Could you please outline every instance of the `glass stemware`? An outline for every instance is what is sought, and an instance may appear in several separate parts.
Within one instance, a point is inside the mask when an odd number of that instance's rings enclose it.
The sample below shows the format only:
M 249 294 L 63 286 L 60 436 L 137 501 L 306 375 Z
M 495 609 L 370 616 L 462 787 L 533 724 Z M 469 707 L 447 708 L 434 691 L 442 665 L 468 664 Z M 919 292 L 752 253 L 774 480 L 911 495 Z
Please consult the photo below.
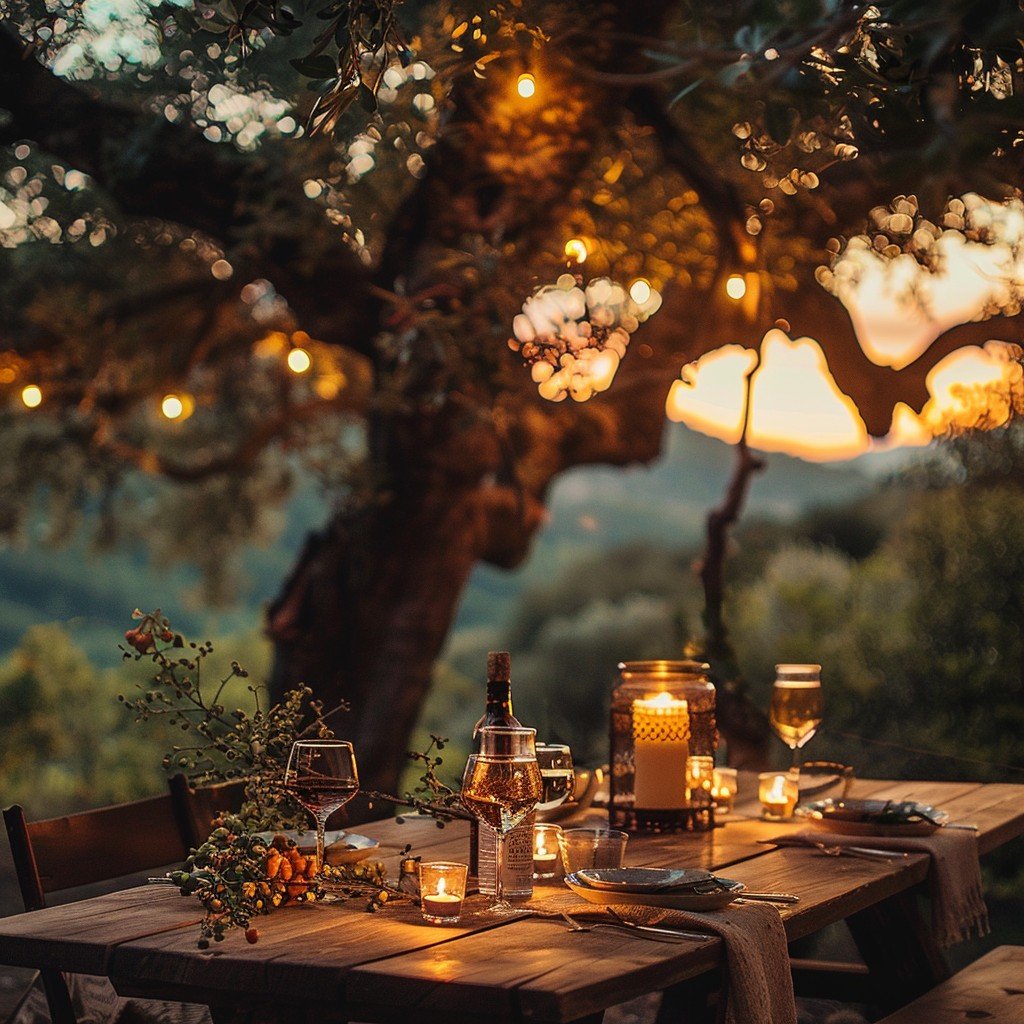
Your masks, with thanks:
M 324 851 L 326 822 L 330 815 L 350 801 L 359 790 L 358 772 L 352 744 L 347 741 L 318 739 L 296 741 L 292 747 L 282 785 L 315 819 L 317 871 L 315 879 L 320 885 L 325 883 L 324 873 L 325 859 Z
M 542 795 L 543 785 L 535 751 L 535 729 L 510 727 L 485 727 L 479 731 L 480 751 L 468 759 L 461 790 L 461 798 L 466 808 L 485 825 L 493 829 L 496 835 L 495 868 L 495 902 L 485 913 L 506 917 L 517 912 L 504 897 L 504 878 L 505 842 L 507 835 L 533 811 Z
M 821 666 L 812 664 L 781 664 L 776 666 L 776 679 L 774 684 L 769 716 L 771 725 L 776 734 L 791 750 L 791 768 L 797 768 L 797 753 L 815 734 L 823 719 L 823 701 L 820 680 Z
M 562 744 L 536 744 L 536 757 L 542 780 L 542 794 L 536 809 L 541 812 L 552 810 L 565 802 L 573 794 L 575 778 L 570 747 Z

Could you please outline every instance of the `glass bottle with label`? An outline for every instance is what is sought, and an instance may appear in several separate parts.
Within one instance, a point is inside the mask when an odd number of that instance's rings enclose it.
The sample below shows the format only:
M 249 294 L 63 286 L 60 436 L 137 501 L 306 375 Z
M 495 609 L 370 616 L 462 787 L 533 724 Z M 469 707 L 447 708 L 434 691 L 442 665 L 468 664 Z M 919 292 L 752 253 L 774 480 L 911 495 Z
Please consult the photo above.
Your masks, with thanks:
M 533 893 L 533 829 L 535 814 L 531 813 L 520 825 L 509 833 L 505 841 L 505 865 L 503 873 L 505 895 L 510 898 L 528 898 Z M 486 726 L 520 727 L 521 723 L 513 714 L 511 693 L 510 656 L 509 652 L 489 652 L 488 657 L 486 711 L 474 728 L 473 737 L 477 737 L 480 729 Z M 478 833 L 478 868 L 480 893 L 490 896 L 495 895 L 494 879 L 495 875 L 494 864 L 497 848 L 497 839 L 492 829 L 481 827 Z

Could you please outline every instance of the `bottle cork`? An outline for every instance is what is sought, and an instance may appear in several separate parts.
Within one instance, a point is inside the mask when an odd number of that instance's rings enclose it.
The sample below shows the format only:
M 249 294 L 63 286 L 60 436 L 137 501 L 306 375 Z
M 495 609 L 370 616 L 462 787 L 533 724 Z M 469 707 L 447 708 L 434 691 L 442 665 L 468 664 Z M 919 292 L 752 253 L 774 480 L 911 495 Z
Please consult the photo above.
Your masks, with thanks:
M 487 676 L 489 680 L 505 682 L 510 681 L 510 654 L 507 652 L 489 652 L 487 662 Z

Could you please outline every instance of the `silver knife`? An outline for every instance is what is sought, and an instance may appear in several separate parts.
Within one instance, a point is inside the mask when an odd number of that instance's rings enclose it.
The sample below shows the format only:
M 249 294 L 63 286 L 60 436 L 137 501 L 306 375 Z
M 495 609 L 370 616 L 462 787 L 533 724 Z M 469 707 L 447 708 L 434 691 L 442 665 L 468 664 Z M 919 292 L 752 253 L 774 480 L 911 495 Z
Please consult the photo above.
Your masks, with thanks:
M 742 891 L 737 894 L 740 899 L 785 904 L 795 904 L 799 902 L 800 898 L 793 894 L 784 893 L 754 892 Z
M 626 929 L 647 933 L 707 941 L 720 937 L 719 936 L 699 932 L 668 928 L 662 928 L 646 925 L 641 925 L 620 916 L 611 907 L 606 907 L 606 912 L 613 918 L 615 923 Z

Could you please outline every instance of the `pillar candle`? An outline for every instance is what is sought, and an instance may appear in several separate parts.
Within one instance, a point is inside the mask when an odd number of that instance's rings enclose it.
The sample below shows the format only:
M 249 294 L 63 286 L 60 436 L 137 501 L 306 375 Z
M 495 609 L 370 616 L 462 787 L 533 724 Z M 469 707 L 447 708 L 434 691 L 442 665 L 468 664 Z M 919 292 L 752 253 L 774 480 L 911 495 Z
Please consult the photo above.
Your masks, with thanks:
M 686 765 L 688 753 L 689 721 L 686 700 L 673 698 L 669 693 L 661 693 L 653 698 L 633 701 L 634 769 L 634 805 L 641 809 L 680 809 L 686 806 Z

